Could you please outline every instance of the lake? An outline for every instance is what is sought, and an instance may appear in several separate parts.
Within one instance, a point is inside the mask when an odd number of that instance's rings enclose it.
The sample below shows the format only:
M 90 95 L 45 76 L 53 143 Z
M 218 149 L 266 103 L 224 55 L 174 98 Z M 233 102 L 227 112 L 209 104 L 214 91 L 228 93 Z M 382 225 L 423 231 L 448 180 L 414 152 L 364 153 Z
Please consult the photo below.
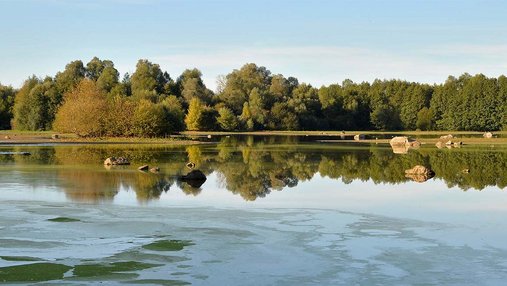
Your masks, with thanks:
M 214 137 L 205 144 L 188 146 L 68 144 L 0 146 L 0 282 L 79 285 L 105 282 L 109 285 L 393 285 L 504 285 L 507 274 L 507 148 L 503 146 L 466 146 L 450 149 L 424 145 L 405 154 L 397 154 L 387 145 L 327 142 L 315 137 L 255 136 Z M 186 162 L 193 162 L 207 177 L 206 182 L 182 182 L 178 177 L 189 172 Z M 406 178 L 405 170 L 422 164 L 434 170 L 435 178 Z M 131 166 L 104 167 L 103 160 L 111 156 L 124 156 L 130 159 Z M 146 164 L 161 168 L 158 173 L 137 171 L 137 167 Z M 11 152 L 30 152 L 30 156 Z

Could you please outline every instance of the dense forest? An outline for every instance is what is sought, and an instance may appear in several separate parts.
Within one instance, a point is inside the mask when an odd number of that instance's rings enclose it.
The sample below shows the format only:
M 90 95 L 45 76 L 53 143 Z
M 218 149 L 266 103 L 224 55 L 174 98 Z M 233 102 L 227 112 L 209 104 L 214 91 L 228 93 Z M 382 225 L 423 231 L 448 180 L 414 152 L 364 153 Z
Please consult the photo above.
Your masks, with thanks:
M 201 72 L 196 69 L 188 69 L 175 79 L 161 69 L 159 65 L 146 60 L 139 60 L 134 73 L 121 76 L 112 61 L 94 58 L 85 65 L 79 60 L 70 63 L 53 77 L 39 78 L 31 75 L 19 90 L 0 84 L 0 129 L 33 130 L 54 130 L 60 132 L 72 132 L 84 137 L 121 136 L 156 137 L 184 130 L 250 131 L 259 130 L 455 130 L 491 131 L 507 129 L 507 77 L 489 78 L 481 74 L 473 76 L 466 73 L 458 77 L 449 76 L 444 83 L 432 85 L 400 80 L 376 80 L 372 82 L 355 83 L 350 80 L 317 88 L 291 77 L 271 73 L 267 68 L 250 63 L 218 79 L 215 93 L 207 88 L 203 82 Z

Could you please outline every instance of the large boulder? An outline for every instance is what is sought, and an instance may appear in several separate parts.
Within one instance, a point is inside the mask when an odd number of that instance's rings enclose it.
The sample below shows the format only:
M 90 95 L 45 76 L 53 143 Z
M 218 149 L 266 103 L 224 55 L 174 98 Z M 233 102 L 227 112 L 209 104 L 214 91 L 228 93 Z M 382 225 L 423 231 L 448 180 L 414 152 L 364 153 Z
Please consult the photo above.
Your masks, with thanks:
M 115 165 L 130 165 L 130 163 L 128 159 L 124 157 L 109 157 L 104 161 L 104 165 L 108 166 Z
M 397 137 L 393 137 L 390 141 L 390 144 L 395 154 L 405 154 L 407 153 L 409 148 L 416 148 L 420 147 L 421 143 L 417 140 L 411 139 L 406 136 L 395 136 Z
M 490 132 L 485 132 L 483 135 L 484 138 L 492 138 L 493 136 L 494 135 Z
M 417 165 L 412 168 L 407 170 L 405 170 L 405 177 L 412 179 L 413 181 L 420 182 L 424 182 L 434 177 L 435 175 L 434 171 L 424 166 L 418 165 Z
M 418 147 L 420 146 L 420 142 L 414 139 L 409 138 L 406 136 L 395 136 L 397 137 L 393 137 L 390 141 L 390 145 L 393 146 L 404 146 L 402 145 L 413 147 Z

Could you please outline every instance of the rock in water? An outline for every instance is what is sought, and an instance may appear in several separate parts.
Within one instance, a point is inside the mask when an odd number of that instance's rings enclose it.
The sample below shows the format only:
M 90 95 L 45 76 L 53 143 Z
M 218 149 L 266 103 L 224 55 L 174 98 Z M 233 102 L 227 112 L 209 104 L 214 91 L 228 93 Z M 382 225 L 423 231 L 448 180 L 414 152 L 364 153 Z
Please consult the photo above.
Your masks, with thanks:
M 130 163 L 127 158 L 123 157 L 109 157 L 104 161 L 104 165 L 110 166 L 111 165 L 130 165 Z
M 160 170 L 160 168 L 158 167 L 152 167 L 149 171 L 152 173 L 158 173 Z
M 138 166 L 138 170 L 143 171 L 145 171 L 149 169 L 149 166 L 147 165 L 143 165 L 139 167 Z
M 363 134 L 358 134 L 354 136 L 354 140 L 356 141 L 365 140 L 365 135 Z
M 409 137 L 403 136 L 396 136 L 398 137 L 394 137 L 390 140 L 390 144 L 395 154 L 405 154 L 407 153 L 409 148 L 416 148 L 420 147 L 421 143 L 419 141 L 412 139 L 407 138 Z

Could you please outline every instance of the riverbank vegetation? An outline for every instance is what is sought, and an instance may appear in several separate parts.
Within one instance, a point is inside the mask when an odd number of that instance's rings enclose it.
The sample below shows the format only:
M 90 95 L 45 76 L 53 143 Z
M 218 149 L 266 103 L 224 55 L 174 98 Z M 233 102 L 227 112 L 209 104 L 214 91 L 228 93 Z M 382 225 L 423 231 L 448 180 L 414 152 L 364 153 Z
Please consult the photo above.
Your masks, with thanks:
M 394 79 L 355 83 L 350 80 L 318 88 L 302 82 L 295 78 L 272 73 L 267 68 L 250 63 L 218 79 L 218 87 L 214 93 L 203 84 L 201 71 L 194 69 L 185 70 L 179 77 L 173 78 L 158 65 L 147 60 L 139 60 L 134 73 L 124 75 L 122 80 L 112 61 L 95 58 L 85 65 L 79 60 L 70 63 L 53 77 L 39 78 L 31 75 L 19 90 L 0 85 L 0 129 L 33 130 L 51 130 L 74 133 L 81 137 L 158 137 L 185 130 L 202 131 L 314 130 L 430 130 L 493 131 L 507 129 L 507 77 L 490 78 L 480 74 L 473 76 L 466 73 L 458 77 L 449 76 L 444 83 L 431 85 Z

